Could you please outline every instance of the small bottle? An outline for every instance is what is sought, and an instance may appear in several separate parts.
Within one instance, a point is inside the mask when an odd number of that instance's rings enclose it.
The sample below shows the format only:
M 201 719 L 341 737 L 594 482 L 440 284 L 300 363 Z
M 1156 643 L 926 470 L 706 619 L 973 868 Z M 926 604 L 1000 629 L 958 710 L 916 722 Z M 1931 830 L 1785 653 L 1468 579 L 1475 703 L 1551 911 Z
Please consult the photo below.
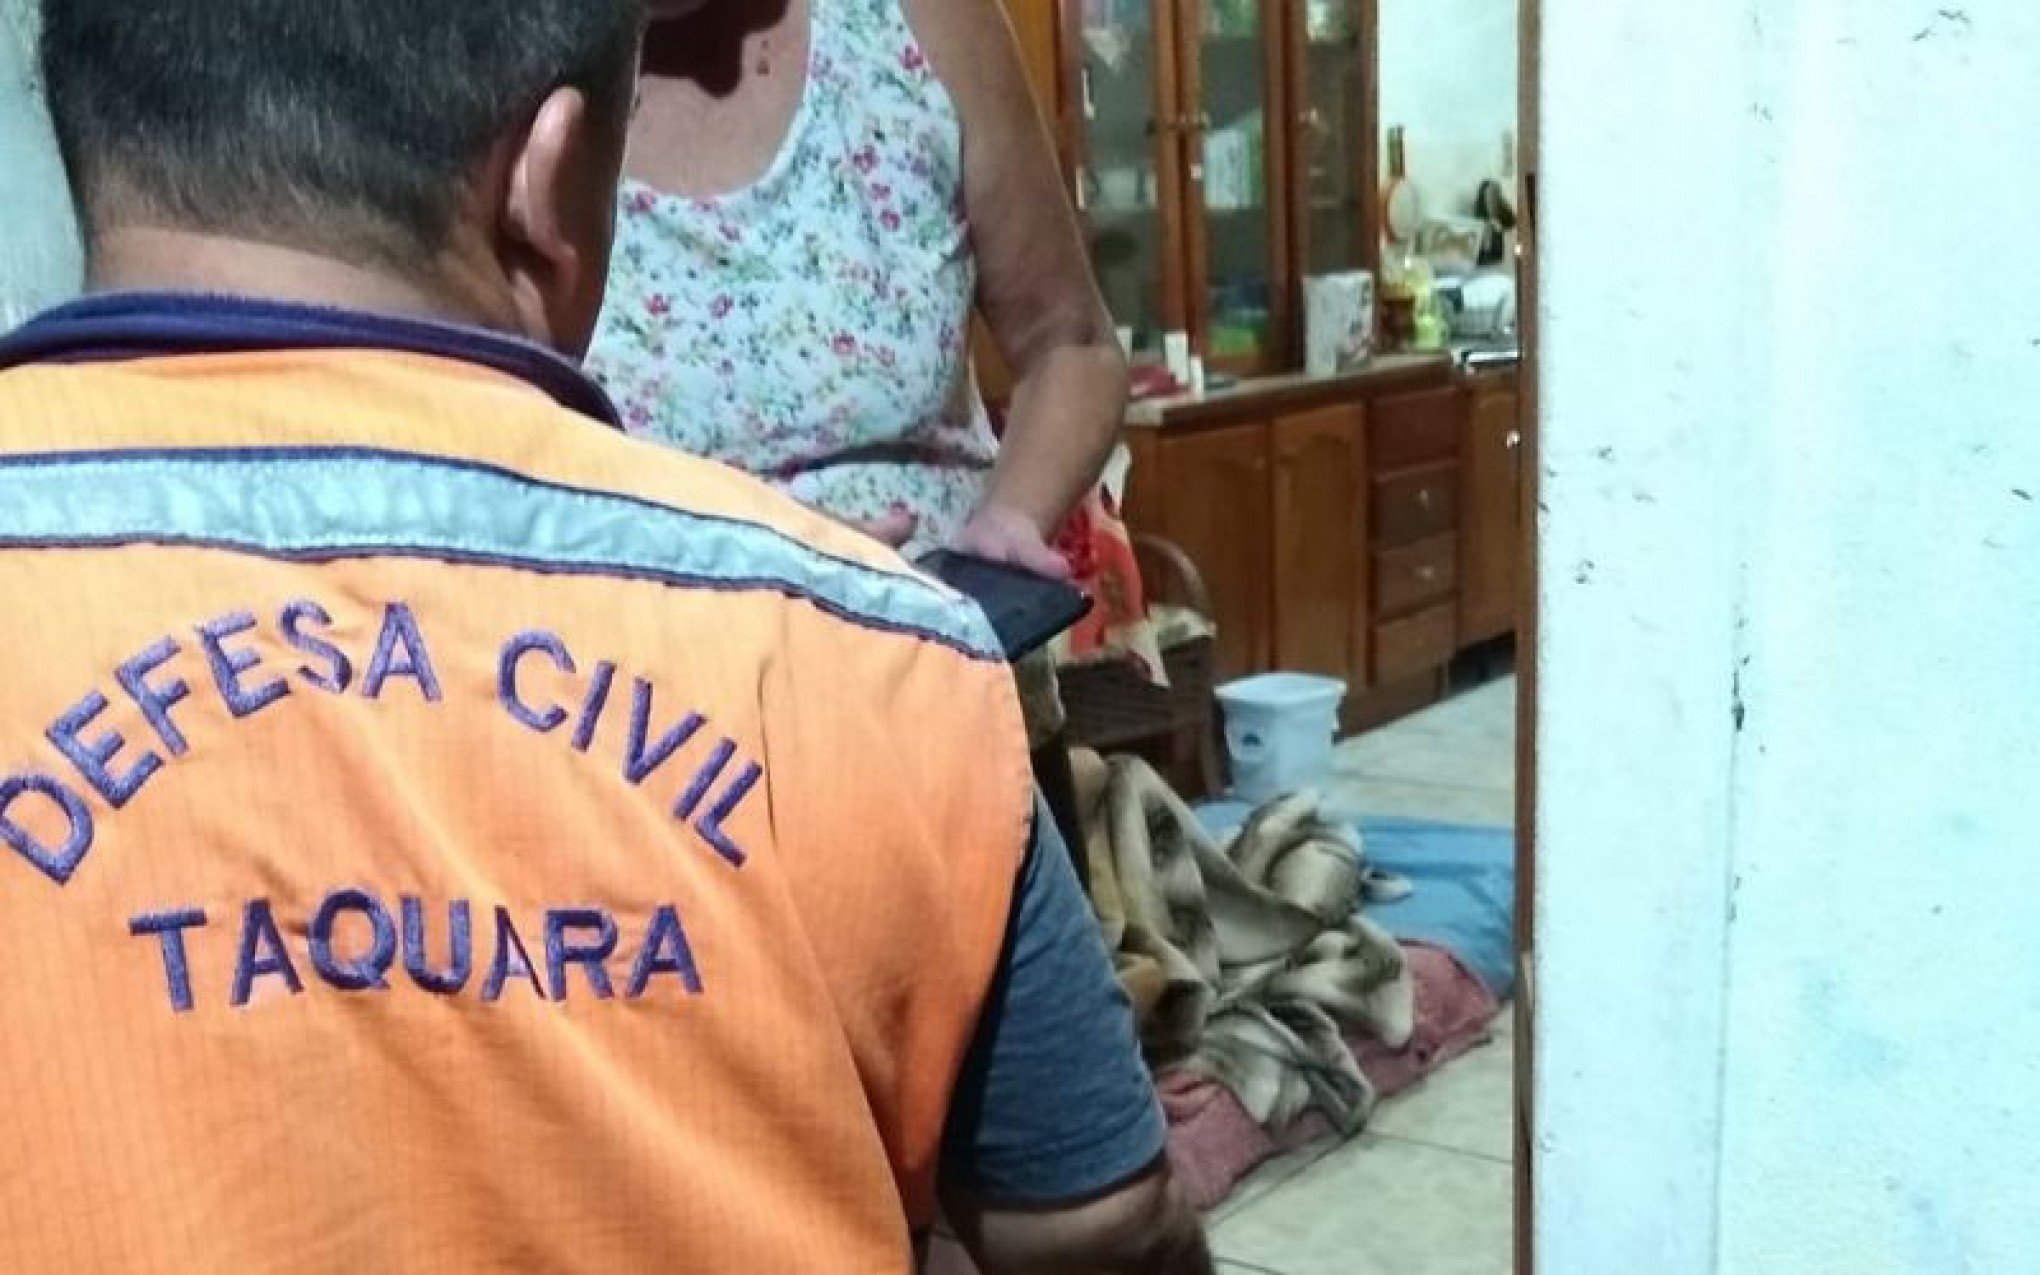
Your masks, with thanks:
M 1440 311 L 1435 295 L 1430 295 L 1418 306 L 1414 326 L 1414 347 L 1419 350 L 1429 351 L 1441 349 L 1446 343 L 1447 328 Z

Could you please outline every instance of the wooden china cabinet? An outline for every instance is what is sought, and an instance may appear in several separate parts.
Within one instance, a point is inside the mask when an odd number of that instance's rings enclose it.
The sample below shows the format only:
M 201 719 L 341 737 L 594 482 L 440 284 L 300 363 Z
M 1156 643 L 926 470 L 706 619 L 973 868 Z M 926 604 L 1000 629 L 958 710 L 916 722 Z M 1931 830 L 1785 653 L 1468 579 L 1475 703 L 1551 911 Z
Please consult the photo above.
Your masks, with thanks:
M 1460 554 L 1459 638 L 1463 645 L 1487 641 L 1515 631 L 1531 568 L 1529 512 L 1533 502 L 1526 500 L 1525 435 L 1517 376 L 1513 372 L 1471 378 L 1462 419 L 1462 506 L 1466 514 Z
M 1210 370 L 1240 377 L 1237 387 L 1133 406 L 1126 435 L 1134 457 L 1124 514 L 1130 526 L 1178 544 L 1202 571 L 1217 629 L 1216 670 L 1223 679 L 1276 668 L 1328 674 L 1348 682 L 1347 726 L 1359 729 L 1433 702 L 1445 687 L 1444 669 L 1461 650 L 1515 630 L 1528 576 L 1523 423 L 1514 369 L 1461 373 L 1443 352 L 1378 355 L 1367 368 L 1324 379 L 1300 375 L 1302 278 L 1379 265 L 1375 0 L 1005 0 L 1085 229 L 1099 283 L 1118 323 L 1131 329 L 1136 360 L 1161 361 L 1166 334 L 1185 333 Z M 980 364 L 996 395 L 996 361 Z
M 1357 639 L 1367 625 L 1366 591 L 1370 564 L 1366 561 L 1365 529 L 1358 524 L 1365 507 L 1363 487 L 1367 481 L 1363 440 L 1365 408 L 1359 404 L 1337 403 L 1281 418 L 1270 431 L 1274 542 L 1272 546 L 1273 664 L 1278 668 L 1338 677 L 1351 683 L 1367 652 Z
M 1118 322 L 1132 328 L 1136 357 L 1161 358 L 1166 334 L 1181 331 L 1212 370 L 1259 376 L 1300 364 L 1300 294 L 1304 274 L 1373 267 L 1377 253 L 1373 78 L 1365 72 L 1375 18 L 1373 0 L 1058 0 L 1065 63 L 1059 77 L 1064 100 L 1055 114 L 1100 283 Z

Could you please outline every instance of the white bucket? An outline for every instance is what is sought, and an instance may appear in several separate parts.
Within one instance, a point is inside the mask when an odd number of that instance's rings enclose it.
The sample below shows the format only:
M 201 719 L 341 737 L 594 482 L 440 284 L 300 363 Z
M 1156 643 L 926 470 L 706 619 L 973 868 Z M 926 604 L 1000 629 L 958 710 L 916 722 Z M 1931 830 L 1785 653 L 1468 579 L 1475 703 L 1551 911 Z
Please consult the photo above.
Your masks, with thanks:
M 1216 693 L 1224 710 L 1225 734 L 1233 779 L 1233 795 L 1244 802 L 1259 803 L 1320 783 L 1330 775 L 1340 707 L 1346 695 L 1346 685 L 1337 679 L 1294 673 L 1271 673 L 1220 686 Z

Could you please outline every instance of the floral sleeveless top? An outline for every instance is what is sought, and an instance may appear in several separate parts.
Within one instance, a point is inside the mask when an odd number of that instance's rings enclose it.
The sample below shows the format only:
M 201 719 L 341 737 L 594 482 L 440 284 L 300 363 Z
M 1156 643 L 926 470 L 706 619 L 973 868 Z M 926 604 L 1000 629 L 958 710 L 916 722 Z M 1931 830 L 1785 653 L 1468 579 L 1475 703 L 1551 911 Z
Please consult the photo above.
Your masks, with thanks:
M 912 553 L 946 542 L 976 509 L 998 449 L 969 365 L 969 322 L 977 278 L 964 204 L 961 118 L 894 0 L 811 0 L 811 51 L 802 101 L 781 152 L 754 185 L 707 199 L 670 196 L 634 181 L 624 186 L 609 297 L 588 366 L 616 400 L 630 432 L 758 474 L 833 517 L 857 521 L 905 510 L 921 520 Z

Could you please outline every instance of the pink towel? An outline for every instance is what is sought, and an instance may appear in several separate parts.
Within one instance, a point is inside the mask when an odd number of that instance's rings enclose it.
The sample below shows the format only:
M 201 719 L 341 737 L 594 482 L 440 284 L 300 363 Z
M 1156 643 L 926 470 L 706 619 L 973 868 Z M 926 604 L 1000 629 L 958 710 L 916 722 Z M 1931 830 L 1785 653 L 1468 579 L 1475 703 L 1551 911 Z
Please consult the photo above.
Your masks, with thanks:
M 1408 1047 L 1395 1051 L 1374 1040 L 1354 1040 L 1355 1058 L 1381 1098 L 1393 1097 L 1490 1038 L 1490 1027 L 1501 1009 L 1484 984 L 1447 949 L 1419 943 L 1404 943 L 1417 982 L 1417 1029 Z
M 1244 1177 L 1267 1160 L 1332 1132 L 1325 1118 L 1312 1112 L 1282 1131 L 1269 1131 L 1255 1123 L 1229 1091 L 1214 1081 L 1176 1074 L 1162 1076 L 1159 1086 L 1170 1127 L 1169 1153 L 1180 1182 L 1200 1208 L 1211 1208 L 1224 1200 Z M 1405 943 L 1405 949 L 1416 986 L 1416 1030 L 1408 1047 L 1394 1051 L 1371 1039 L 1349 1040 L 1361 1069 L 1383 1099 L 1395 1095 L 1482 1042 L 1500 1009 L 1490 991 L 1448 951 L 1426 944 Z

